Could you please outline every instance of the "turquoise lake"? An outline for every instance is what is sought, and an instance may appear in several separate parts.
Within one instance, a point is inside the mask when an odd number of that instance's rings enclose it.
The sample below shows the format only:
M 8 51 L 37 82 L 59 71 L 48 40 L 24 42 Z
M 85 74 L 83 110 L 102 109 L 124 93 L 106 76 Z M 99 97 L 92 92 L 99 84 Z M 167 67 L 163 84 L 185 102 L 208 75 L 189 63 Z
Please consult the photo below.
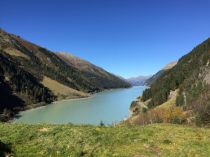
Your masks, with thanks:
M 55 102 L 51 104 L 44 107 L 34 109 L 22 112 L 20 114 L 21 117 L 13 121 L 16 123 L 28 123 L 32 124 L 37 123 L 43 123 L 64 124 L 68 123 L 79 124 L 93 124 L 95 125 L 100 124 L 101 121 L 106 124 L 110 124 L 121 121 L 129 116 L 129 108 L 132 101 L 136 99 L 140 95 L 141 95 L 143 91 L 146 87 L 144 86 L 137 86 L 132 88 L 122 89 L 118 89 L 108 90 L 95 94 L 89 98 L 72 100 L 67 100 Z

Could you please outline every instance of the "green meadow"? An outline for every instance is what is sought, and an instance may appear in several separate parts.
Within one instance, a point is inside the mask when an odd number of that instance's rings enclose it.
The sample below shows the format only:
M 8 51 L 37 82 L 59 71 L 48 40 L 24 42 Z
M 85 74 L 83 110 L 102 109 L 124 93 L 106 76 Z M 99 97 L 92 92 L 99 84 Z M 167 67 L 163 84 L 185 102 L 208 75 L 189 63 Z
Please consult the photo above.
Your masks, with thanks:
M 43 157 L 49 156 L 54 157 L 77 157 L 81 156 L 105 157 L 147 157 L 159 156 L 164 157 L 188 157 L 206 157 L 210 155 L 210 129 L 191 127 L 182 125 L 164 124 L 155 124 L 144 126 L 129 125 L 111 126 L 71 125 L 73 124 L 60 125 L 40 124 L 36 125 L 15 124 L 2 123 L 0 126 L 0 141 L 6 145 L 7 145 L 10 150 L 7 156 L 30 157 L 36 156 Z

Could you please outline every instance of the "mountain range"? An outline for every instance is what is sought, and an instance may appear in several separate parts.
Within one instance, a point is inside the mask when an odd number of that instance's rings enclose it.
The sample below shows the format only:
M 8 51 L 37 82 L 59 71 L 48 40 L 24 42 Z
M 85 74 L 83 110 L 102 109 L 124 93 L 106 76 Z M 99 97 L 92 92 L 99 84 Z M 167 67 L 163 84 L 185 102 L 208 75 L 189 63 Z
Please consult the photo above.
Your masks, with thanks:
M 151 76 L 136 76 L 138 77 L 133 77 L 126 79 L 132 86 L 141 86 L 145 85 L 145 81 L 149 79 Z
M 151 76 L 141 76 L 133 77 L 126 79 L 132 86 L 142 86 L 144 85 L 149 86 L 157 79 L 165 73 L 163 72 L 165 72 L 174 67 L 177 63 L 178 62 L 174 61 L 172 62 L 171 62 L 165 66 L 155 74 Z

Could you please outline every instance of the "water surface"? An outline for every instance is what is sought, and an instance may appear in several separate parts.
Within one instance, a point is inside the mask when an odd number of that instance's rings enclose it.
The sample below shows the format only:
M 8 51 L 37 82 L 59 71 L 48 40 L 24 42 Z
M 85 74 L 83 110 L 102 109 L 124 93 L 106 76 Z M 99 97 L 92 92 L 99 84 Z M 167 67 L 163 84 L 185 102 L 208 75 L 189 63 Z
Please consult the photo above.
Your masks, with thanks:
M 146 87 L 142 86 L 139 86 L 126 89 L 116 89 L 104 91 L 96 94 L 91 97 L 83 99 L 71 100 L 59 101 L 44 107 L 34 109 L 26 111 L 20 113 L 21 117 L 14 122 L 31 123 L 29 124 L 36 123 L 48 123 L 63 124 L 67 123 L 82 124 L 100 124 L 101 121 L 106 124 L 111 124 L 114 122 L 118 122 L 122 120 L 127 117 L 128 117 L 129 113 L 129 108 L 132 101 L 136 99 L 142 92 Z

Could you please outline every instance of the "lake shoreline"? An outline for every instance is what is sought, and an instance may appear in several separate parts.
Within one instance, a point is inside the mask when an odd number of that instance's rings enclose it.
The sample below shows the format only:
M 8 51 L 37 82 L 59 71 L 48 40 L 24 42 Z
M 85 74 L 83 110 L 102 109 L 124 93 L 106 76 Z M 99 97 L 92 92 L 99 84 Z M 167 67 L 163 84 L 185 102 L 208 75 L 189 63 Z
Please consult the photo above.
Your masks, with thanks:
M 43 123 L 62 124 L 66 124 L 70 123 L 77 124 L 82 124 L 99 125 L 101 121 L 106 125 L 110 125 L 119 123 L 129 117 L 130 113 L 129 111 L 130 103 L 146 88 L 144 87 L 141 86 L 137 87 L 116 89 L 112 89 L 104 90 L 101 92 L 93 94 L 89 97 L 76 99 L 69 99 L 60 101 L 56 101 L 49 105 L 44 108 L 38 108 L 32 109 L 28 111 L 24 111 L 20 113 L 21 117 L 16 119 L 14 123 L 25 123 L 32 124 Z
M 103 92 L 115 90 L 122 89 L 128 89 L 133 87 L 131 86 L 132 87 L 122 88 L 118 88 L 106 89 L 96 92 L 92 93 L 88 93 L 90 94 L 86 97 L 70 98 L 63 99 L 54 101 L 50 103 L 44 103 L 32 104 L 30 107 L 26 108 L 23 109 L 19 111 L 12 116 L 7 118 L 8 119 L 4 122 L 13 123 L 22 116 L 20 114 L 27 111 L 31 111 L 36 110 L 42 108 L 44 108 L 50 105 L 55 104 L 59 102 L 72 101 L 78 101 L 80 100 L 93 98 L 96 94 Z

